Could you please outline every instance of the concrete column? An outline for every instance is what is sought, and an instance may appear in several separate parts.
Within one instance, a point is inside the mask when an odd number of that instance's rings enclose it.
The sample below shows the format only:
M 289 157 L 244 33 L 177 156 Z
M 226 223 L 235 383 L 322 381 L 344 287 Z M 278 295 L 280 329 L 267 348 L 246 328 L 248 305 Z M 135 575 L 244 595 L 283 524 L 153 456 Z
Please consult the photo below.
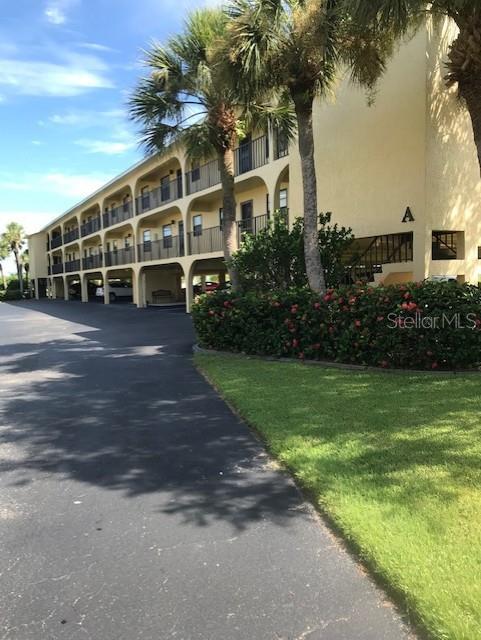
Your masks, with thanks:
M 81 276 L 80 280 L 81 286 L 81 300 L 84 304 L 88 302 L 88 285 L 86 276 Z
M 38 278 L 35 278 L 34 281 L 34 287 L 35 299 L 38 300 L 39 300 L 39 287 Z
M 133 303 L 138 307 L 136 308 L 140 308 L 140 295 L 139 297 L 140 289 L 139 285 L 140 283 L 140 275 L 134 270 L 132 270 L 132 279 L 133 299 Z
M 104 304 L 106 305 L 110 304 L 110 289 L 109 285 L 108 278 L 107 276 L 104 276 L 103 284 L 104 292 Z
M 201 276 L 201 289 L 204 294 L 205 290 L 206 277 L 203 273 Z
M 67 301 L 69 300 L 68 283 L 68 279 L 65 275 L 63 278 L 64 288 L 64 300 Z
M 190 313 L 193 301 L 194 301 L 193 282 L 193 265 L 191 265 L 187 272 L 185 280 L 186 284 L 186 313 Z

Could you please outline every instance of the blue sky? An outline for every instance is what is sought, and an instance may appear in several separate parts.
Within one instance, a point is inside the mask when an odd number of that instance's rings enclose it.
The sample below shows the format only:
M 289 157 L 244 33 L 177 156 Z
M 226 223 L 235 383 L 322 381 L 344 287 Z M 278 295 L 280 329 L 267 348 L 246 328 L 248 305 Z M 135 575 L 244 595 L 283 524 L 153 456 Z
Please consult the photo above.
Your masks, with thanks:
M 212 4 L 214 0 L 17 0 L 3 3 L 0 33 L 0 233 L 8 221 L 15 220 L 23 224 L 28 232 L 33 232 L 141 158 L 134 130 L 124 114 L 127 97 L 141 73 L 141 51 L 153 38 L 162 41 L 179 30 L 186 13 L 191 8 Z

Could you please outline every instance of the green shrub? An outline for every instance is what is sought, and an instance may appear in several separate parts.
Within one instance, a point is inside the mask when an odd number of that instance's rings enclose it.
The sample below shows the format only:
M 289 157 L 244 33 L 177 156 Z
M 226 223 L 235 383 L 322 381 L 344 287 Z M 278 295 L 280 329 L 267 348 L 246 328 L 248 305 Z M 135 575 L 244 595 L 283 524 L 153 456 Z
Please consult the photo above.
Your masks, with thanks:
M 19 289 L 9 289 L 8 286 L 6 290 L 1 290 L 0 293 L 0 301 L 4 301 L 21 300 L 23 297 Z
M 339 362 L 383 367 L 423 369 L 451 369 L 476 367 L 481 363 L 481 292 L 477 287 L 452 283 L 427 282 L 381 287 L 355 286 L 332 289 L 321 299 L 307 289 L 268 294 L 250 293 L 240 295 L 227 291 L 218 291 L 201 296 L 193 306 L 192 313 L 199 344 L 206 348 L 251 354 L 307 359 L 325 359 Z
M 307 279 L 305 267 L 303 233 L 303 218 L 297 218 L 291 229 L 284 214 L 275 214 L 266 227 L 254 235 L 246 234 L 239 249 L 231 260 L 231 267 L 237 271 L 240 288 L 244 291 L 286 290 L 290 288 L 307 286 Z M 345 276 L 344 256 L 353 243 L 354 237 L 350 228 L 340 227 L 336 224 L 330 225 L 332 213 L 320 213 L 319 218 L 319 250 L 328 286 L 338 286 Z

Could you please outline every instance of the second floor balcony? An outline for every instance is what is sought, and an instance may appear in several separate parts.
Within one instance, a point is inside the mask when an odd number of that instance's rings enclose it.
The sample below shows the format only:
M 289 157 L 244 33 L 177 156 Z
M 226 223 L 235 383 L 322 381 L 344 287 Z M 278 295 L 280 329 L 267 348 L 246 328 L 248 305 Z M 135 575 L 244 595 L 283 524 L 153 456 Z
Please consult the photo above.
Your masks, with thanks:
M 211 227 L 212 228 L 201 229 L 188 233 L 188 242 L 189 254 L 195 254 L 210 253 L 219 251 L 223 251 L 223 234 L 221 226 Z
M 54 274 L 59 274 L 63 273 L 63 263 L 61 262 L 57 262 L 59 263 L 54 263 L 51 267 L 51 273 Z
M 101 230 L 101 220 L 100 216 L 97 217 L 83 223 L 80 230 L 81 234 L 81 238 Z
M 133 245 L 129 247 L 125 247 L 121 249 L 115 249 L 111 251 L 104 254 L 104 262 L 106 267 L 122 265 L 129 264 L 135 262 L 135 249 Z
M 69 272 L 80 271 L 81 267 L 81 263 L 80 259 L 73 259 L 75 260 L 66 261 L 65 264 L 65 272 Z
M 184 236 L 170 236 L 154 241 L 146 241 L 138 245 L 138 258 L 140 262 L 155 260 L 160 260 L 184 256 Z
M 120 205 L 105 212 L 102 217 L 103 219 L 103 228 L 109 227 L 121 222 L 125 221 L 133 216 L 133 204 L 130 200 Z
M 60 247 L 62 244 L 62 235 L 52 236 L 50 243 L 50 249 L 54 249 Z
M 103 258 L 102 254 L 97 254 L 95 255 L 87 256 L 82 259 L 82 266 L 83 270 L 87 270 L 91 269 L 100 268 L 103 266 Z

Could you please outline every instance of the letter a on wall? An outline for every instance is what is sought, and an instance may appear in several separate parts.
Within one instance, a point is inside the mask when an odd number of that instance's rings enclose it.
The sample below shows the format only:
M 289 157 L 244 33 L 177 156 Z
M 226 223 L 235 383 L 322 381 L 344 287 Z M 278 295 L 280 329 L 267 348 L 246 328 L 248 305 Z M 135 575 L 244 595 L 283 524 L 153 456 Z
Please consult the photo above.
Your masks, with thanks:
M 406 209 L 404 216 L 402 220 L 403 223 L 412 222 L 416 221 L 409 206 Z

